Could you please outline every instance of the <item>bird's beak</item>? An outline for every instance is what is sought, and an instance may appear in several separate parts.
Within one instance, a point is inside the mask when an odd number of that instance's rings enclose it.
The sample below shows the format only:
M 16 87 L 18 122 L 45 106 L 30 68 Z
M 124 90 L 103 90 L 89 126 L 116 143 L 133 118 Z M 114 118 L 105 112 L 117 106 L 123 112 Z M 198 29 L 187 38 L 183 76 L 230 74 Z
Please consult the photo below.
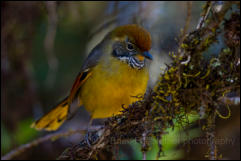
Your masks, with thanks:
M 148 59 L 152 60 L 153 58 L 151 54 L 147 51 L 145 51 L 141 54 Z

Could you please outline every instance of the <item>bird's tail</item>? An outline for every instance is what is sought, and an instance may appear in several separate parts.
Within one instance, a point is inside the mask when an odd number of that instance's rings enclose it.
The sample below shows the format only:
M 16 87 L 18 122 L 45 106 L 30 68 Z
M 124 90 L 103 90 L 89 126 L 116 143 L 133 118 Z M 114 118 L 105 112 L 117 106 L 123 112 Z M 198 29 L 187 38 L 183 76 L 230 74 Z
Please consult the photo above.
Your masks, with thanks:
M 31 127 L 36 129 L 39 130 L 54 131 L 58 129 L 64 122 L 67 118 L 69 108 L 68 97 L 63 100 L 55 107 L 49 112 L 42 117 L 31 125 Z

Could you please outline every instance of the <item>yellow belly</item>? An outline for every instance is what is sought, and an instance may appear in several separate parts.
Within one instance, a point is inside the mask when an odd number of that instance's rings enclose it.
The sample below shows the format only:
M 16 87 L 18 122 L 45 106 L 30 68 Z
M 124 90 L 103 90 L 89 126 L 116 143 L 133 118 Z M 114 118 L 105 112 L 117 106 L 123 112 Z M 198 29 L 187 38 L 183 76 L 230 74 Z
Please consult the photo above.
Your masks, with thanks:
M 121 109 L 122 111 L 122 106 L 126 107 L 130 104 L 138 100 L 135 96 L 144 95 L 147 86 L 148 80 L 148 71 L 144 68 L 140 70 L 134 69 L 124 63 L 117 60 L 113 59 L 111 65 L 107 64 L 99 64 L 92 69 L 92 75 L 85 83 L 82 87 L 79 96 L 79 98 L 83 104 L 87 111 L 91 113 L 92 118 L 105 118 L 110 117 L 114 115 L 120 114 Z

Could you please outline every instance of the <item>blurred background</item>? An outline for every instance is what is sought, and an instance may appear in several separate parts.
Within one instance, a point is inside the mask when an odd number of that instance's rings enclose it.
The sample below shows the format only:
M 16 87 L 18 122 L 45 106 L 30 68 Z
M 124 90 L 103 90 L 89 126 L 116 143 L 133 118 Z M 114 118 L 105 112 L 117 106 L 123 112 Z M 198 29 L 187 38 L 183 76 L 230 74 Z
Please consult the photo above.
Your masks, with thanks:
M 115 27 L 120 25 L 136 23 L 141 25 L 151 33 L 153 43 L 151 51 L 154 59 L 150 67 L 150 76 L 149 87 L 153 87 L 161 71 L 165 69 L 165 65 L 171 62 L 168 53 L 177 50 L 178 41 L 176 40 L 185 24 L 187 13 L 187 2 L 68 2 L 1 2 L 1 154 L 2 156 L 11 150 L 23 144 L 49 133 L 45 132 L 39 132 L 30 128 L 31 123 L 47 112 L 56 104 L 67 95 L 83 63 L 89 52 L 97 43 L 101 41 L 105 34 Z M 195 125 L 189 129 L 189 134 L 185 135 L 181 129 L 169 129 L 167 134 L 164 139 L 163 146 L 164 154 L 160 159 L 205 159 L 205 154 L 207 151 L 207 146 L 205 143 L 205 137 L 198 126 Z M 234 107 L 232 111 L 233 116 L 227 120 L 217 119 L 217 126 L 216 128 L 217 136 L 220 140 L 218 148 L 224 159 L 240 159 L 240 108 Z M 74 135 L 67 138 L 63 138 L 53 142 L 49 141 L 45 142 L 18 156 L 16 159 L 55 159 L 68 147 L 78 143 L 82 136 L 80 135 Z M 141 147 L 139 143 L 133 141 L 128 144 L 121 145 L 117 157 L 120 159 L 142 159 Z M 67 122 L 58 131 L 65 131 L 69 129 L 77 129 L 86 125 L 88 121 L 88 113 L 82 108 L 73 119 Z M 204 2 L 193 2 L 191 10 L 191 19 L 188 31 L 192 31 L 197 27 Z M 155 159 L 158 150 L 156 141 L 153 138 L 151 148 L 147 155 L 147 159 Z M 195 142 L 195 140 L 204 140 L 202 144 Z M 194 115 L 190 120 L 198 120 Z

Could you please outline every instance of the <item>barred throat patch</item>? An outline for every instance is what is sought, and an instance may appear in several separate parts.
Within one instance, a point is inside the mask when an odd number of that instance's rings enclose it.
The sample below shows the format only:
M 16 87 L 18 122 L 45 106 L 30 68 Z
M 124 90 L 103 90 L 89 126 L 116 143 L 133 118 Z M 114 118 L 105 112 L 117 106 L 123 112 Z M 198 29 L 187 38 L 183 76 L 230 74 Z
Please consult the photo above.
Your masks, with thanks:
M 145 66 L 144 59 L 143 61 L 139 61 L 134 58 L 135 57 L 122 56 L 117 58 L 121 59 L 120 60 L 126 63 L 132 67 L 133 68 L 137 69 L 141 69 Z

